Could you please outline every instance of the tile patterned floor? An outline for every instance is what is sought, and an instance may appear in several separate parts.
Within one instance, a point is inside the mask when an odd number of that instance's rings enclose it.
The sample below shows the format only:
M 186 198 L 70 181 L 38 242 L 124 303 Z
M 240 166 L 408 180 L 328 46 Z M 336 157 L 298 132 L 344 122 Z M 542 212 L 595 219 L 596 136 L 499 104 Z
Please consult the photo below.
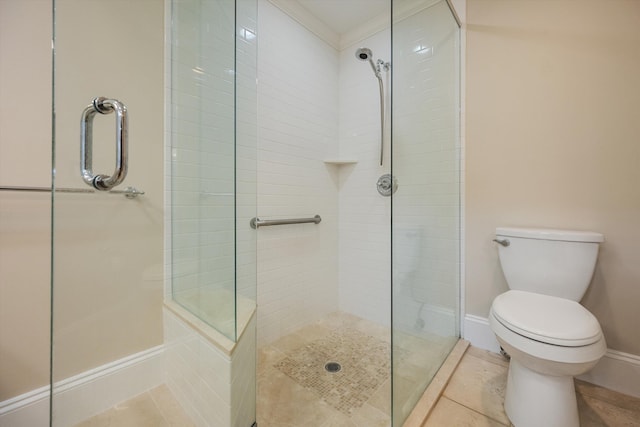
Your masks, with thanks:
M 257 417 L 259 427 L 389 427 L 391 423 L 391 350 L 389 329 L 346 313 L 336 312 L 321 320 L 260 349 L 258 360 L 258 399 Z M 440 365 L 433 360 L 442 360 L 456 340 L 433 337 L 417 337 L 410 334 L 397 334 L 394 343 L 396 347 L 394 363 L 397 367 L 395 382 L 398 413 L 409 412 L 421 394 L 415 392 L 416 388 L 424 387 Z M 343 371 L 337 374 L 329 374 L 324 371 L 324 363 L 335 360 L 343 365 Z
M 263 427 L 388 427 L 390 423 L 390 380 L 386 379 L 361 406 L 355 407 L 347 414 L 321 399 L 318 394 L 295 381 L 275 366 L 283 359 L 288 351 L 300 348 L 300 343 L 330 337 L 332 328 L 342 327 L 347 318 L 329 319 L 324 323 L 312 325 L 291 336 L 287 336 L 272 345 L 261 349 L 258 374 L 258 426 Z M 475 348 L 469 347 L 427 420 L 423 423 L 421 427 L 504 427 L 510 425 L 503 408 L 508 362 L 499 355 Z M 162 427 L 169 426 L 194 427 L 167 387 L 163 385 L 119 405 L 78 425 L 77 427 Z M 584 382 L 576 381 L 581 427 L 640 427 L 640 399 L 631 397 Z M 388 338 L 388 332 L 381 328 L 368 331 L 370 335 L 383 342 Z
M 274 366 L 297 383 L 319 395 L 321 399 L 340 412 L 348 416 L 363 405 L 390 376 L 391 367 L 389 342 L 373 337 L 351 327 L 338 331 L 332 331 L 325 337 L 314 340 L 290 352 L 278 362 Z M 340 370 L 336 372 L 327 372 L 325 365 L 332 362 L 340 363 Z
M 388 329 L 343 313 L 337 313 L 316 323 L 303 328 L 259 349 L 258 358 L 258 382 L 257 419 L 259 427 L 323 427 L 346 426 L 388 427 L 390 423 L 390 337 Z M 334 361 L 342 364 L 343 370 L 335 374 L 324 373 L 324 363 Z M 368 369 L 362 369 L 366 364 Z
M 178 427 L 195 427 L 166 385 L 162 385 L 118 405 L 75 426 L 77 427 Z
M 422 426 L 429 427 L 502 427 L 511 425 L 503 409 L 503 404 L 509 363 L 499 355 L 472 347 L 469 347 L 428 419 Z M 576 380 L 576 387 L 581 427 L 640 427 L 640 399 L 634 398 L 584 382 Z

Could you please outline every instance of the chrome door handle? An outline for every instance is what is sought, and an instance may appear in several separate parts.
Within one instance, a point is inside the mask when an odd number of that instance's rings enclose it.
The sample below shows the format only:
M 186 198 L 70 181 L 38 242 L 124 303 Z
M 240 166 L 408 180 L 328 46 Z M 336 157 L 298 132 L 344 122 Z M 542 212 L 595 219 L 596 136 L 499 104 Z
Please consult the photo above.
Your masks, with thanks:
M 91 104 L 86 107 L 82 113 L 81 120 L 81 176 L 85 183 L 99 191 L 107 191 L 123 182 L 127 174 L 128 166 L 128 123 L 126 106 L 118 100 L 102 97 L 94 99 Z M 116 115 L 116 166 L 112 175 L 94 174 L 92 166 L 93 130 L 93 119 L 96 113 L 105 114 L 109 114 L 115 111 Z

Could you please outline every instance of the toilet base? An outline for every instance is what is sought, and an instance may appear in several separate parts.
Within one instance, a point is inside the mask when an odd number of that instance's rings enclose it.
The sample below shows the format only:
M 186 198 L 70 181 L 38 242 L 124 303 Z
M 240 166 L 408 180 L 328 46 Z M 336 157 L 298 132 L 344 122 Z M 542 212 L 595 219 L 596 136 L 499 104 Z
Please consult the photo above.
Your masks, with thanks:
M 577 404 L 573 376 L 553 376 L 540 374 L 527 368 L 512 358 L 510 362 L 504 408 L 508 417 L 515 427 L 579 427 L 579 421 Z

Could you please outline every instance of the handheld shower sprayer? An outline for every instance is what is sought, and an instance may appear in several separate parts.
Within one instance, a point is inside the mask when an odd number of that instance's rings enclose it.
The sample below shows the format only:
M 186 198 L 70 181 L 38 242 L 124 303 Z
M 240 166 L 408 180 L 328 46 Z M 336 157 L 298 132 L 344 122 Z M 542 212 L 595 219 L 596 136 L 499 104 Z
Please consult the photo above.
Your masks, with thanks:
M 381 76 L 381 70 L 388 71 L 390 67 L 390 63 L 379 59 L 374 64 L 372 51 L 369 48 L 361 47 L 356 50 L 355 55 L 358 60 L 364 61 L 368 61 L 378 81 L 380 90 L 380 118 L 381 122 L 380 127 L 380 166 L 383 166 L 384 146 L 383 144 L 384 140 L 384 93 L 383 80 Z
M 373 57 L 371 49 L 361 47 L 357 49 L 355 54 L 358 59 L 362 61 L 368 61 L 374 73 L 378 79 L 381 79 L 380 72 L 380 65 L 376 66 L 371 58 Z
M 361 47 L 356 50 L 355 55 L 357 59 L 368 62 L 377 78 L 382 79 L 380 74 L 382 70 L 388 71 L 390 67 L 390 63 L 379 59 L 374 63 L 372 51 L 368 48 Z

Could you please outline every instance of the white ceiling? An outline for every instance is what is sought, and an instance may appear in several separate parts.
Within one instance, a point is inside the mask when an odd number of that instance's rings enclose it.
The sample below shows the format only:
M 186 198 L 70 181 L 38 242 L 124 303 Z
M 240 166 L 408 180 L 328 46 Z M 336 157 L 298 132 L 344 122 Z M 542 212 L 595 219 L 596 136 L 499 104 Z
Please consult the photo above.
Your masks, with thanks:
M 390 14 L 390 0 L 296 0 L 299 4 L 310 12 L 317 18 L 322 21 L 337 34 L 342 34 L 373 18 L 385 13 Z

